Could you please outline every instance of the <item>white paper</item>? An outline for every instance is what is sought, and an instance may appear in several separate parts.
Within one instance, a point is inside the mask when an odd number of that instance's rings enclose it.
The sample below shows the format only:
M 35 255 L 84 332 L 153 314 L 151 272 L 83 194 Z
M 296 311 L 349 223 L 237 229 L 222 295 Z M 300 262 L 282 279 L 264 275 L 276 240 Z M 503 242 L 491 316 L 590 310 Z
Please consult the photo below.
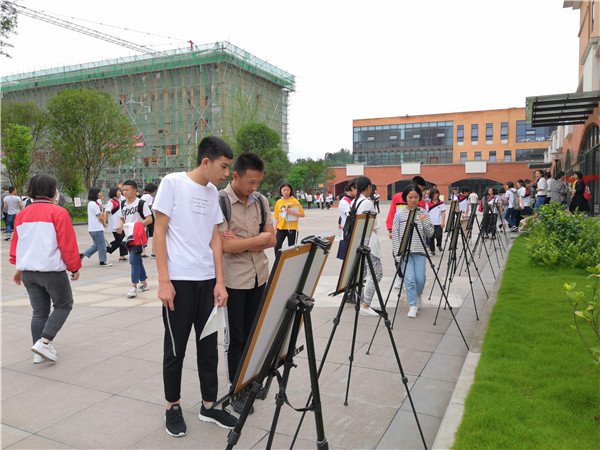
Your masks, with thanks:
M 215 306 L 212 311 L 203 329 L 199 341 L 206 337 L 216 332 L 225 327 L 225 322 L 224 307 L 220 307 Z

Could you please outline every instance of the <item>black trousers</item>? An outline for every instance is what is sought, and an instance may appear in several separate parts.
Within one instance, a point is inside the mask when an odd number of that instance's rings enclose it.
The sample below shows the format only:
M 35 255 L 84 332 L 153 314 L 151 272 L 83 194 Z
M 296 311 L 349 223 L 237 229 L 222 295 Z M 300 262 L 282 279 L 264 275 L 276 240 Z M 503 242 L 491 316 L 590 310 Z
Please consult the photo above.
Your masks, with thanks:
M 281 249 L 283 242 L 287 236 L 288 242 L 288 246 L 291 246 L 295 244 L 296 238 L 297 230 L 283 230 L 277 229 L 276 236 L 276 244 L 274 249 L 276 257 L 280 248 Z
M 441 248 L 442 242 L 442 229 L 441 225 L 434 225 L 434 235 L 431 237 L 429 239 L 430 248 L 431 252 L 435 252 L 435 242 L 437 239 L 437 246 Z
M 227 289 L 229 295 L 227 304 L 228 320 L 228 327 L 225 339 L 225 354 L 227 358 L 228 370 L 227 374 L 229 381 L 233 384 L 238 368 L 260 304 L 266 284 L 256 287 L 257 281 L 255 281 L 255 287 L 251 289 Z
M 119 247 L 119 252 L 121 257 L 125 257 L 128 256 L 128 250 L 122 242 L 126 233 L 119 233 L 113 232 L 114 239 L 109 245 L 107 249 L 108 254 L 112 254 Z
M 188 339 L 193 325 L 196 337 L 196 356 L 202 399 L 207 402 L 214 402 L 217 398 L 218 389 L 217 368 L 218 364 L 217 333 L 214 333 L 199 341 L 199 337 L 214 306 L 214 298 L 213 293 L 216 279 L 201 281 L 186 281 L 176 280 L 172 281 L 176 293 L 174 301 L 174 312 L 163 306 L 162 313 L 165 330 L 164 343 L 163 370 L 163 378 L 166 402 L 177 402 L 180 398 L 182 370 Z

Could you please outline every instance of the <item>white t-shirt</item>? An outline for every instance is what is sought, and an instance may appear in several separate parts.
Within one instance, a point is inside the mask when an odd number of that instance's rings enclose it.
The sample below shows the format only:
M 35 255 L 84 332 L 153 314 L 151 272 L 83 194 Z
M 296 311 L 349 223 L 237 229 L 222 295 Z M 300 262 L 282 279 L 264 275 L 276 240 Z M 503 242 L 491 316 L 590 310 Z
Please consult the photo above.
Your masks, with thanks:
M 148 193 L 144 193 L 141 197 L 142 201 L 143 199 L 149 207 L 152 208 L 153 204 L 153 197 L 152 195 Z
M 218 191 L 211 182 L 204 186 L 195 182 L 184 172 L 176 172 L 168 175 L 163 179 L 155 196 L 153 209 L 170 217 L 166 237 L 168 257 L 167 261 L 170 280 L 202 281 L 216 278 L 212 250 L 210 244 L 214 227 L 223 221 L 223 216 L 219 204 Z
M 125 223 L 132 223 L 139 222 L 143 221 L 145 217 L 151 216 L 151 212 L 149 207 L 147 203 L 144 203 L 143 210 L 144 218 L 139 214 L 138 209 L 139 200 L 137 197 L 133 202 L 129 204 L 125 200 L 125 205 L 121 207 L 117 214 L 119 214 L 119 218 L 123 217 Z
M 382 256 L 377 231 L 380 227 L 380 225 L 377 217 L 376 216 L 373 228 L 368 245 L 371 250 L 372 255 L 380 259 L 381 260 Z M 374 212 L 375 210 L 374 206 L 371 200 L 367 198 L 363 195 L 359 193 L 359 196 L 353 200 L 349 207 L 352 207 L 355 202 L 359 202 L 357 209 L 357 215 L 362 213 L 366 211 L 370 211 Z
M 444 202 L 437 204 L 429 209 L 430 207 L 429 202 L 427 205 L 427 216 L 428 214 L 433 225 L 442 225 L 443 221 L 442 222 L 442 217 L 444 213 L 446 208 Z
M 7 214 L 10 215 L 16 215 L 20 210 L 19 203 L 22 203 L 21 199 L 19 196 L 15 195 L 9 195 L 4 198 L 4 201 L 7 205 Z
M 100 202 L 96 201 L 89 201 L 87 206 L 88 222 L 88 232 L 104 231 L 104 228 L 98 217 L 98 215 L 102 214 L 102 206 Z
M 120 217 L 121 217 L 120 210 L 121 206 L 121 202 L 110 198 L 106 205 L 107 216 L 108 220 L 107 221 L 107 225 L 110 231 L 115 232 L 118 226 Z M 111 212 L 114 208 L 114 202 L 118 203 L 117 204 L 117 209 L 113 215 Z
M 529 195 L 525 195 L 527 194 L 527 191 L 525 187 L 522 187 L 518 189 L 518 194 L 523 200 L 523 207 L 527 207 L 530 206 L 531 198 Z
M 470 204 L 474 204 L 478 203 L 478 197 L 477 193 L 473 192 L 469 195 L 469 202 Z

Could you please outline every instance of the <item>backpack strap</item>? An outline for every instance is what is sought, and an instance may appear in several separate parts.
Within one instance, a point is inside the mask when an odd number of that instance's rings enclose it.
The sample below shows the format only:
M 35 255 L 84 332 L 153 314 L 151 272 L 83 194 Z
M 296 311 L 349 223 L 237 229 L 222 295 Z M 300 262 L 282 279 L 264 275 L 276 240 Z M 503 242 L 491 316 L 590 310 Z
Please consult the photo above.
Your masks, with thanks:
M 266 223 L 267 215 L 264 204 L 263 199 L 262 201 L 263 196 L 258 191 L 254 191 L 253 195 L 256 201 L 258 202 L 261 214 L 261 222 L 259 225 L 259 232 L 262 232 L 264 228 Z
M 139 199 L 138 206 L 138 212 L 143 221 L 143 219 L 146 217 L 144 213 L 143 212 L 143 208 L 145 204 L 145 201 L 141 199 Z M 121 203 L 121 207 L 124 211 L 124 209 L 126 205 L 126 200 L 123 200 Z
M 231 218 L 231 202 L 226 192 L 223 189 L 219 191 L 219 202 L 221 209 L 222 212 L 226 222 L 229 223 L 229 222 Z

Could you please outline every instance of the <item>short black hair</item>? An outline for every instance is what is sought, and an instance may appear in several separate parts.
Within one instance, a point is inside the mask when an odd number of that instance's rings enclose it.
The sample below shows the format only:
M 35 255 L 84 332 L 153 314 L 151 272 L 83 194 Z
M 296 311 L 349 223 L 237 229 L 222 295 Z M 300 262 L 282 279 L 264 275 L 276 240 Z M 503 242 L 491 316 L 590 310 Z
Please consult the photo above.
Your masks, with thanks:
M 357 177 L 354 181 L 356 189 L 358 193 L 362 193 L 364 191 L 370 186 L 372 186 L 371 180 L 368 177 L 364 176 L 359 176 L 361 177 Z
M 294 190 L 290 183 L 284 182 L 279 187 L 278 193 L 280 197 L 283 197 L 282 192 L 282 188 L 285 187 L 289 187 L 290 189 L 290 197 L 293 197 L 294 195 Z
M 204 158 L 208 158 L 212 162 L 213 162 L 223 156 L 229 159 L 233 159 L 234 155 L 232 150 L 228 143 L 222 139 L 214 136 L 209 136 L 202 139 L 197 148 L 197 166 L 200 166 Z
M 498 195 L 499 193 L 498 189 L 494 187 L 493 189 L 492 187 L 492 191 L 494 195 Z
M 88 193 L 88 200 L 91 201 L 97 201 L 98 199 L 98 195 L 100 194 L 101 190 L 102 189 L 95 187 L 91 187 Z
M 506 191 L 504 187 L 500 187 L 499 191 L 498 189 L 499 194 L 503 194 L 507 192 Z
M 138 189 L 137 184 L 134 180 L 129 179 L 124 182 L 123 181 L 123 186 L 130 186 L 136 190 Z
M 565 172 L 563 171 L 559 171 L 556 176 L 557 180 L 558 179 L 562 178 L 565 174 Z
M 50 175 L 43 173 L 32 176 L 28 186 L 27 194 L 31 199 L 42 198 L 54 199 L 57 189 L 57 182 L 56 178 Z M 14 187 L 10 187 L 9 190 L 14 189 Z
M 468 186 L 464 186 L 461 188 L 461 192 L 464 193 L 470 193 L 471 191 L 471 190 Z
M 16 187 L 14 186 L 9 186 L 8 191 L 9 193 L 13 193 L 11 192 L 16 191 Z
M 253 170 L 258 171 L 262 173 L 265 169 L 265 165 L 263 160 L 258 154 L 251 152 L 243 153 L 237 157 L 233 165 L 233 171 L 237 173 L 239 176 L 243 176 L 247 170 Z
M 118 191 L 122 189 L 121 188 L 117 186 L 114 186 L 109 189 L 109 195 L 108 193 L 109 198 L 111 198 L 115 197 Z
M 512 188 L 514 187 L 514 183 L 512 181 L 508 181 L 506 184 L 508 188 Z
M 440 194 L 440 193 L 439 189 L 438 189 L 434 187 L 434 188 L 431 189 L 429 195 L 429 196 L 432 200 L 435 194 L 441 195 Z M 438 199 L 439 201 L 439 196 Z
M 574 171 L 574 175 L 576 175 L 577 176 L 579 180 L 583 180 L 583 173 L 580 171 Z
M 423 177 L 419 176 L 416 176 L 412 178 L 412 183 L 416 185 L 425 187 L 427 184 Z
M 525 184 L 523 179 L 518 179 L 517 182 L 518 184 L 523 185 Z
M 407 201 L 407 197 L 409 193 L 414 191 L 418 193 L 420 201 L 422 198 L 422 192 L 420 188 L 417 184 L 409 184 L 402 192 L 402 198 L 405 202 Z
M 143 190 L 150 193 L 155 193 L 157 190 L 157 186 L 153 183 L 147 183 Z

